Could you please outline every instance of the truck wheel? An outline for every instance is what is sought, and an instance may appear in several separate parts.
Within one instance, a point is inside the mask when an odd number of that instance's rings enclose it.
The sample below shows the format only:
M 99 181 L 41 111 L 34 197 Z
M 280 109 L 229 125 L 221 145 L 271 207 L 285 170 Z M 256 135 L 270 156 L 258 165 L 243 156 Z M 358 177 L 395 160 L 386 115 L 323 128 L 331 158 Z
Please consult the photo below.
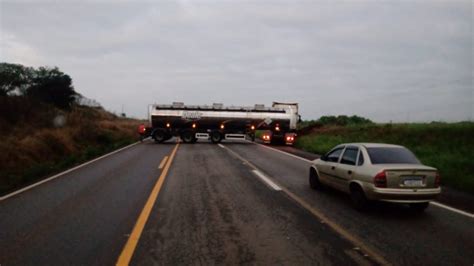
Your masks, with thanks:
M 164 131 L 160 130 L 156 130 L 153 134 L 153 136 L 152 136 L 155 141 L 155 142 L 160 143 L 164 142 L 166 139 L 166 133 Z
M 182 139 L 184 143 L 192 143 L 196 142 L 196 140 L 194 136 L 194 133 L 191 131 L 186 131 L 181 134 L 181 139 Z
M 221 142 L 222 138 L 222 134 L 220 132 L 216 131 L 215 131 L 213 132 L 212 132 L 210 137 L 212 142 L 213 143 L 217 143 Z

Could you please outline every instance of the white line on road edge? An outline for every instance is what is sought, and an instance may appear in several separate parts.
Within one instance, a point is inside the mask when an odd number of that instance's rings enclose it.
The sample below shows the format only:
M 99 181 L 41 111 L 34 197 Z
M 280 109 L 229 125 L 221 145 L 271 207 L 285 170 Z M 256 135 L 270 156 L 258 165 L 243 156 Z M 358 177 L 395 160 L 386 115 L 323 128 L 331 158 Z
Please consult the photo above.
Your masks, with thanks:
M 452 207 L 442 204 L 438 202 L 432 201 L 431 203 L 436 206 L 442 208 L 452 211 L 459 214 L 464 215 L 471 218 L 474 218 L 474 214 L 468 212 Z M 255 144 L 271 150 L 276 151 L 283 154 L 311 163 L 312 161 L 295 155 L 264 145 L 257 143 L 253 143 Z
M 439 203 L 440 202 L 431 201 L 430 204 L 432 204 L 438 207 L 446 209 L 457 213 L 471 218 L 474 218 L 474 214 L 469 213 L 452 207 Z
M 333 222 L 318 210 L 291 192 L 283 186 L 278 186 L 280 190 L 296 202 L 305 209 L 309 211 L 312 215 L 321 220 L 321 223 L 327 224 L 333 230 L 338 234 L 362 250 L 364 254 L 368 254 L 368 256 L 380 265 L 392 265 L 388 263 L 377 249 L 369 248 L 364 242 L 353 235 L 334 222 Z M 259 172 L 258 168 L 230 148 L 225 147 L 227 151 L 231 153 L 237 158 L 248 165 L 256 175 L 260 177 L 257 173 Z M 269 180 L 274 183 L 270 178 L 265 176 Z
M 225 148 L 225 146 L 219 143 L 218 146 L 222 148 Z
M 135 143 L 134 143 L 114 151 L 82 164 L 55 175 L 46 179 L 44 179 L 36 183 L 13 192 L 2 197 L 0 197 L 0 201 L 2 201 L 21 193 L 26 191 L 57 178 L 73 171 L 90 164 L 97 161 L 114 154 L 131 147 L 140 143 L 142 142 L 137 142 Z
M 305 158 L 286 152 L 264 145 L 257 143 L 253 143 L 255 144 L 268 149 L 279 152 L 280 153 L 290 156 L 297 159 L 303 160 L 303 161 L 311 163 L 312 161 L 313 160 L 309 160 Z
M 158 168 L 158 169 L 162 169 L 164 166 L 168 158 L 168 156 L 165 156 L 162 160 Z
M 264 174 L 257 170 L 252 170 L 252 172 L 256 175 L 269 186 L 275 190 L 277 191 L 281 191 L 282 189 L 276 184 L 266 176 Z

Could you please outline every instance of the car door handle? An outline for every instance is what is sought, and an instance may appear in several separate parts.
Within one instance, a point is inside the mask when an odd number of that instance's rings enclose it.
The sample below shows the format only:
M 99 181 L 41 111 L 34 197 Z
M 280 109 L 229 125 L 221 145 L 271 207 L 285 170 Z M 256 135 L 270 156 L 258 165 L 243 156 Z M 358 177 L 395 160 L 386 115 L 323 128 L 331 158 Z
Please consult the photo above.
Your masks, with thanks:
M 350 170 L 347 172 L 350 176 L 352 173 L 352 171 Z
M 335 166 L 332 166 L 331 169 L 334 170 L 335 170 Z

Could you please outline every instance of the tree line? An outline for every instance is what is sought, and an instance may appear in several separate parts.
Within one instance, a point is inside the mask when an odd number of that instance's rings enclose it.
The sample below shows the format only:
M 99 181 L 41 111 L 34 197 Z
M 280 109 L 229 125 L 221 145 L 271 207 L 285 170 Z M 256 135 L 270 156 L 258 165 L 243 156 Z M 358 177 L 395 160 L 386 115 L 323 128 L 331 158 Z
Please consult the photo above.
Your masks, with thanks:
M 0 97 L 7 97 L 22 96 L 35 99 L 45 103 L 51 104 L 62 109 L 69 109 L 80 95 L 75 90 L 73 86 L 71 77 L 61 71 L 56 67 L 41 67 L 37 68 L 29 67 L 18 64 L 4 63 L 0 63 Z

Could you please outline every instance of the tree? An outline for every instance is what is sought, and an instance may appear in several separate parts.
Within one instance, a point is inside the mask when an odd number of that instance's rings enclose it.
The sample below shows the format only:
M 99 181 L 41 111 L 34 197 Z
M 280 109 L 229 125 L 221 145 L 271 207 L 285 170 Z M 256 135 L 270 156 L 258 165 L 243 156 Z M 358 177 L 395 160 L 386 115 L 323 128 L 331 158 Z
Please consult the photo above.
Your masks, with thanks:
M 31 80 L 34 72 L 34 69 L 30 67 L 26 67 L 18 64 L 0 63 L 0 96 L 6 96 L 12 93 L 23 94 L 31 84 Z
M 41 101 L 53 104 L 58 107 L 64 109 L 69 109 L 75 100 L 76 93 L 72 85 L 72 80 L 69 75 L 62 72 L 56 67 L 54 68 L 41 67 L 34 72 L 31 86 L 26 91 L 26 95 L 37 99 Z

